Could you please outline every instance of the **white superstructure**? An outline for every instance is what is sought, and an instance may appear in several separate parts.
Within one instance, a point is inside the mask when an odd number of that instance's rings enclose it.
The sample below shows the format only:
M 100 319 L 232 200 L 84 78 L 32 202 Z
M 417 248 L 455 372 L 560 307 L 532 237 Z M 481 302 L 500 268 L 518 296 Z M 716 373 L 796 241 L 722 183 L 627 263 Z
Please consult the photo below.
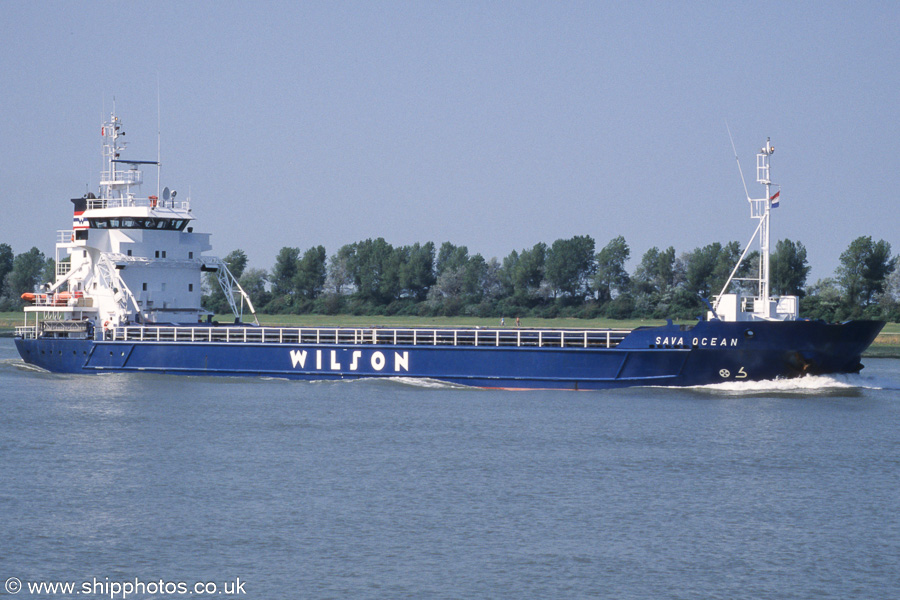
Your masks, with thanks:
M 92 193 L 74 200 L 73 229 L 58 231 L 56 247 L 56 281 L 33 294 L 34 305 L 26 307 L 26 327 L 29 314 L 34 315 L 35 334 L 41 322 L 53 322 L 54 327 L 65 329 L 64 322 L 92 325 L 83 329 L 100 337 L 102 330 L 129 324 L 196 324 L 209 314 L 201 305 L 203 272 L 214 272 L 238 318 L 245 304 L 253 312 L 249 299 L 219 259 L 202 255 L 211 249 L 210 234 L 193 232 L 190 200 L 179 198 L 177 192 L 165 188 L 161 194 L 144 196 L 138 192 L 143 181 L 142 165 L 160 166 L 158 161 L 128 160 L 122 157 L 125 146 L 123 125 L 115 113 L 101 126 L 103 165 L 98 196 Z

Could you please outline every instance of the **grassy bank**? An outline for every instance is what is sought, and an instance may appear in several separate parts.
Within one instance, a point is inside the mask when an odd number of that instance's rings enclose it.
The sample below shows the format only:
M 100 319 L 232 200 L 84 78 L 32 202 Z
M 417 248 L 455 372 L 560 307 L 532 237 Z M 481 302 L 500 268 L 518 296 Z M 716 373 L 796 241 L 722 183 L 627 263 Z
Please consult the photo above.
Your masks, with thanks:
M 24 325 L 24 317 L 22 312 L 0 312 L 0 332 L 9 331 L 13 330 L 16 326 Z
M 900 324 L 896 323 L 888 323 L 870 347 L 863 355 L 867 357 L 894 358 L 900 358 Z
M 327 315 L 259 315 L 260 324 L 265 326 L 318 327 L 344 326 L 351 327 L 498 327 L 500 323 L 499 319 L 470 317 L 436 317 Z M 534 328 L 597 328 L 630 329 L 642 326 L 662 325 L 665 321 L 657 320 L 568 319 L 564 318 L 554 319 L 526 318 L 521 320 L 521 327 Z M 864 356 L 879 357 L 900 358 L 900 323 L 888 323 Z M 11 335 L 14 327 L 23 324 L 23 314 L 19 312 L 0 312 L 0 335 Z M 217 320 L 221 323 L 228 323 L 233 319 L 228 315 L 218 315 Z M 515 318 L 506 318 L 505 326 L 511 328 L 515 327 Z

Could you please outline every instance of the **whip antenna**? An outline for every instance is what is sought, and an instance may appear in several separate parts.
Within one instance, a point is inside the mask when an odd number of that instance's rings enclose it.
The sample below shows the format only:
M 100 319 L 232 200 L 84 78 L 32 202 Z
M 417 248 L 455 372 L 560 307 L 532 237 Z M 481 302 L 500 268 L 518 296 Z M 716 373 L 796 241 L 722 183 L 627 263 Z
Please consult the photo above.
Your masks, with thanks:
M 750 197 L 746 183 L 740 164 L 730 129 L 727 122 L 725 122 L 731 144 L 739 171 L 742 182 L 747 200 L 750 201 Z
M 158 126 L 157 138 L 157 198 L 160 194 L 161 164 L 161 128 L 160 105 L 160 87 L 159 72 L 157 72 L 157 128 Z

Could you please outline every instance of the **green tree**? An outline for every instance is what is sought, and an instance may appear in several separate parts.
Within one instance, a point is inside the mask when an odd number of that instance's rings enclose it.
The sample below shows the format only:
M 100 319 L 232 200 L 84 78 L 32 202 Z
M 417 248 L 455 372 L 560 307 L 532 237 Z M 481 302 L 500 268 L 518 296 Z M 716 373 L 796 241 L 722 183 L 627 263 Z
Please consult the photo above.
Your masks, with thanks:
M 216 273 L 207 273 L 205 279 L 205 288 L 209 291 L 208 295 L 203 298 L 202 305 L 208 310 L 214 313 L 221 314 L 230 312 L 231 308 L 219 283 Z M 235 279 L 239 281 L 246 267 L 248 260 L 246 253 L 240 249 L 236 249 L 225 256 L 222 260 Z
M 456 246 L 450 242 L 444 242 L 441 246 L 439 250 L 435 265 L 435 276 L 438 277 L 446 271 L 450 270 L 463 268 L 469 260 L 468 250 L 466 246 Z
M 465 292 L 465 272 L 463 268 L 444 269 L 428 293 L 428 303 L 434 311 L 447 316 L 453 316 L 458 314 L 463 305 L 463 299 Z
M 353 286 L 354 279 L 351 270 L 351 266 L 352 258 L 355 253 L 355 246 L 352 244 L 346 244 L 339 249 L 337 253 L 330 258 L 327 269 L 328 273 L 326 281 L 326 288 L 329 293 L 339 296 L 344 295 L 347 290 Z
M 27 252 L 15 256 L 11 270 L 6 275 L 4 285 L 6 290 L 5 294 L 15 305 L 21 305 L 20 298 L 21 294 L 34 291 L 35 286 L 42 282 L 42 276 L 47 263 L 44 254 L 34 246 Z
M 685 270 L 685 286 L 688 292 L 695 296 L 707 298 L 711 295 L 712 286 L 710 285 L 718 255 L 721 250 L 721 244 L 717 242 L 701 248 L 697 248 L 684 256 Z
M 501 282 L 501 276 L 502 268 L 500 262 L 495 256 L 486 262 L 482 278 L 482 288 L 484 300 L 495 300 L 502 297 L 504 288 Z
M 518 254 L 514 252 L 504 260 L 505 279 L 511 284 L 513 292 L 513 300 L 519 304 L 525 304 L 537 297 L 544 278 L 547 247 L 545 243 L 539 242 L 530 249 L 524 249 Z
M 645 317 L 664 318 L 676 316 L 674 307 L 676 279 L 677 272 L 674 246 L 661 251 L 658 247 L 653 247 L 643 255 L 641 262 L 635 270 L 631 285 L 634 296 L 634 311 L 638 314 Z
M 636 285 L 645 292 L 665 293 L 675 285 L 675 249 L 671 246 L 662 252 L 657 246 L 649 249 L 643 256 L 640 264 L 635 271 L 633 279 Z
M 241 286 L 249 296 L 256 310 L 259 311 L 271 300 L 271 295 L 266 289 L 266 285 L 268 281 L 268 272 L 264 269 L 250 268 L 245 269 L 239 281 Z
M 277 256 L 275 264 L 272 269 L 270 281 L 272 285 L 272 292 L 274 297 L 292 296 L 294 289 L 294 278 L 297 273 L 300 252 L 298 248 L 292 247 L 282 247 Z
M 454 249 L 451 262 L 445 262 L 442 272 L 429 292 L 428 300 L 433 310 L 438 310 L 447 316 L 451 316 L 459 313 L 463 307 L 479 304 L 497 285 L 490 278 L 496 278 L 495 270 L 496 262 L 490 264 L 479 254 L 469 257 L 466 249 L 464 261 L 462 252 L 458 249 Z
M 864 271 L 865 279 L 864 293 L 866 306 L 872 304 L 876 299 L 877 295 L 884 293 L 887 279 L 896 269 L 897 259 L 891 257 L 891 245 L 882 239 L 873 244 L 871 252 L 865 262 L 865 267 Z
M 514 295 L 515 291 L 515 287 L 513 279 L 513 274 L 517 269 L 519 261 L 519 256 L 517 251 L 513 249 L 508 256 L 503 259 L 498 276 L 499 281 L 502 287 L 502 295 L 505 297 L 510 297 Z
M 2 286 L 7 274 L 12 271 L 15 257 L 11 247 L 7 244 L 0 244 L 0 293 L 2 293 Z
M 805 296 L 806 281 L 810 268 L 807 262 L 807 252 L 802 243 L 785 240 L 777 241 L 775 251 L 770 258 L 770 281 L 773 294 L 782 295 Z
M 475 253 L 462 268 L 464 275 L 464 289 L 466 296 L 466 300 L 468 304 L 480 303 L 484 296 L 485 286 L 485 277 L 488 271 L 488 267 L 487 263 L 481 254 Z
M 884 293 L 880 295 L 878 302 L 881 310 L 881 318 L 894 322 L 900 322 L 900 270 L 895 269 L 885 280 L 885 288 Z
M 834 279 L 828 278 L 817 282 L 809 288 L 808 292 L 801 300 L 801 314 L 810 319 L 819 319 L 827 321 L 836 321 L 842 319 L 846 312 L 840 287 Z
M 18 304 L 18 299 L 10 298 L 5 285 L 5 280 L 8 273 L 12 271 L 15 258 L 11 247 L 5 243 L 0 245 L 0 310 L 10 310 Z
M 324 288 L 327 274 L 326 265 L 326 249 L 320 245 L 307 250 L 299 260 L 292 280 L 294 289 L 300 296 L 311 300 L 317 298 Z
M 418 242 L 410 246 L 406 246 L 397 250 L 401 258 L 400 271 L 400 285 L 402 292 L 420 301 L 425 300 L 431 287 L 436 281 L 434 270 L 435 254 L 434 242 L 428 242 L 421 246 Z
M 54 283 L 56 279 L 56 266 L 55 259 L 51 257 L 47 257 L 45 261 L 44 267 L 42 271 L 41 278 L 41 283 Z
M 886 279 L 895 269 L 896 260 L 891 257 L 891 245 L 883 240 L 874 243 L 870 236 L 861 236 L 854 240 L 840 256 L 840 265 L 836 271 L 837 279 L 844 292 L 844 298 L 847 305 L 852 308 L 869 306 L 878 294 L 883 293 Z
M 369 239 L 355 244 L 355 251 L 351 258 L 349 266 L 357 290 L 356 295 L 362 300 L 378 305 L 385 305 L 400 296 L 400 270 L 399 257 L 394 251 L 393 247 L 382 238 L 378 238 L 374 240 Z
M 712 294 L 719 294 L 722 290 L 741 257 L 742 249 L 740 243 L 736 241 L 732 241 L 722 246 L 717 256 L 710 284 Z M 737 277 L 745 277 L 755 269 L 758 273 L 758 252 L 754 251 L 747 255 L 735 275 Z
M 591 236 L 575 236 L 569 240 L 562 239 L 556 240 L 547 252 L 545 263 L 545 278 L 556 291 L 572 298 L 580 298 L 582 301 L 589 291 L 590 280 L 596 270 L 596 266 L 594 253 L 595 243 Z
M 715 294 L 719 294 L 741 255 L 741 248 L 739 242 L 733 241 L 724 246 L 717 242 L 708 245 L 702 248 L 698 248 L 682 257 L 685 265 L 685 287 L 688 293 L 699 298 L 710 298 Z M 742 276 L 751 270 L 756 254 L 747 257 L 737 275 Z
M 223 260 L 235 279 L 239 280 L 243 274 L 248 262 L 247 254 L 241 249 L 236 249 L 229 253 Z
M 598 299 L 602 302 L 607 302 L 611 300 L 614 292 L 619 293 L 625 292 L 630 281 L 630 277 L 625 267 L 625 263 L 630 256 L 630 249 L 623 236 L 617 236 L 608 243 L 597 255 L 597 268 L 593 286 L 598 294 Z

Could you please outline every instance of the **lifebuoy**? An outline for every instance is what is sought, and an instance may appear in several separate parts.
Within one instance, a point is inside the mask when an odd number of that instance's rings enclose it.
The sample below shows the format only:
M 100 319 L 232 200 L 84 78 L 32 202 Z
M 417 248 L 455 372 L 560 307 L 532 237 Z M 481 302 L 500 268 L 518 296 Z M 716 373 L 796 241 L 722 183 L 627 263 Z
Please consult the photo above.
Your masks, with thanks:
M 108 329 L 110 324 L 110 323 L 108 320 L 104 322 L 103 327 L 104 329 Z

